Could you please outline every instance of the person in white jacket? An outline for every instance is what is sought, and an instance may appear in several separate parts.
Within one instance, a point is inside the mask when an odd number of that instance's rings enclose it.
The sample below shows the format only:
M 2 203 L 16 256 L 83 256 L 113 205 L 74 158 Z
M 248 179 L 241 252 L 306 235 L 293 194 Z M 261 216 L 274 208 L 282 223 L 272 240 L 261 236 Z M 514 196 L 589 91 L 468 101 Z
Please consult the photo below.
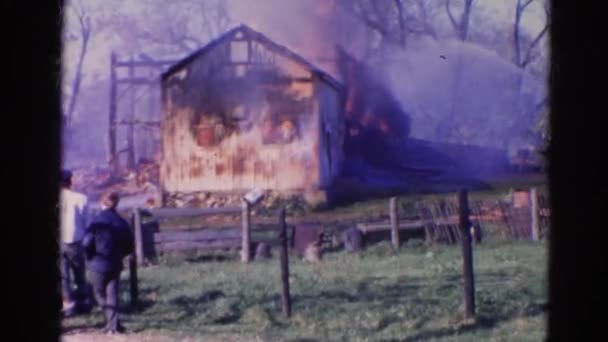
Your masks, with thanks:
M 89 300 L 88 288 L 86 278 L 85 260 L 82 242 L 86 228 L 90 222 L 90 210 L 87 196 L 71 189 L 72 183 L 72 172 L 68 170 L 62 170 L 60 182 L 61 186 L 59 199 L 61 260 L 62 288 L 63 297 L 71 306 L 66 310 L 65 315 L 69 316 L 90 311 L 91 307 Z M 73 284 L 72 281 L 71 272 L 73 275 Z

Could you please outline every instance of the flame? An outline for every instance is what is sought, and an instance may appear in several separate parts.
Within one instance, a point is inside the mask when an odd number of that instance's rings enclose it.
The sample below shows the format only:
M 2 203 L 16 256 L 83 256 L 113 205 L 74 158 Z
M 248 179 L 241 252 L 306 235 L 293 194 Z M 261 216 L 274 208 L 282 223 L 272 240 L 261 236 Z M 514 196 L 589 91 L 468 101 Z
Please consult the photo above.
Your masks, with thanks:
M 346 84 L 345 116 L 347 121 L 347 126 L 351 127 L 351 131 L 357 131 L 361 129 L 375 131 L 389 139 L 403 139 L 409 135 L 409 117 L 402 109 L 399 103 L 387 87 L 378 80 L 368 66 L 354 59 L 343 50 L 338 50 L 338 64 Z

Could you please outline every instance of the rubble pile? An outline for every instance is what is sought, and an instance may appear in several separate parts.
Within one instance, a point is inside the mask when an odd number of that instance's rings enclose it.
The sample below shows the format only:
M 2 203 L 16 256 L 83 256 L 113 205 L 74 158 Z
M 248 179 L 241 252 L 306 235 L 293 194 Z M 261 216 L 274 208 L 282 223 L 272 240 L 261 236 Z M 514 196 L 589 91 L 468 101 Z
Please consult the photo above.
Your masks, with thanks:
M 166 207 L 183 208 L 211 208 L 240 206 L 244 194 L 235 192 L 233 193 L 217 193 L 205 192 L 185 193 L 176 192 L 172 193 L 167 193 L 163 194 L 163 200 Z M 295 194 L 286 194 L 273 191 L 265 191 L 262 200 L 252 210 L 252 215 L 274 215 L 276 210 L 282 205 L 285 205 L 287 210 L 294 212 L 302 212 L 307 210 L 306 206 L 306 202 L 301 195 Z
M 105 192 L 114 191 L 119 193 L 122 198 L 121 202 L 122 206 L 156 207 L 160 205 L 159 172 L 159 164 L 148 161 L 140 161 L 133 169 L 122 169 L 118 174 L 114 174 L 109 167 L 101 167 L 89 165 L 72 168 L 73 174 L 73 188 L 86 194 L 92 202 L 98 201 Z

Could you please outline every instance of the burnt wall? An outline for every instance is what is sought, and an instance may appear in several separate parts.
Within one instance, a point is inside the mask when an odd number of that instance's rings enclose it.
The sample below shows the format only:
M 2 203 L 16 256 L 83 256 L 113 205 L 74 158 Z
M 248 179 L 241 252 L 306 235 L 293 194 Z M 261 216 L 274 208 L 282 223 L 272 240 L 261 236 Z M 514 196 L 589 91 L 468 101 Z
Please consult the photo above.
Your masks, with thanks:
M 243 190 L 255 188 L 282 190 L 302 190 L 320 187 L 320 150 L 325 150 L 319 131 L 319 111 L 326 106 L 332 106 L 332 100 L 324 100 L 319 108 L 317 96 L 331 90 L 316 91 L 316 85 L 312 73 L 282 56 L 235 60 L 229 42 L 201 56 L 164 80 L 163 157 L 161 176 L 163 190 L 171 192 L 220 191 Z M 248 58 L 255 58 L 252 47 Z M 332 95 L 322 95 L 330 99 Z

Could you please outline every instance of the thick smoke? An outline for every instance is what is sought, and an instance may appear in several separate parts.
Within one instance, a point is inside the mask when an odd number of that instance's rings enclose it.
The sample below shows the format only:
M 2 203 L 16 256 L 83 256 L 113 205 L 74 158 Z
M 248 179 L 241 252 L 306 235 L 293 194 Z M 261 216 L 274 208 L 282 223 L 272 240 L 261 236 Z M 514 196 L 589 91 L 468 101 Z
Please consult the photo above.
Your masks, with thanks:
M 412 116 L 412 137 L 437 141 L 498 147 L 515 146 L 525 143 L 534 144 L 536 142 L 529 132 L 538 119 L 540 105 L 546 94 L 544 80 L 536 79 L 496 54 L 472 44 L 452 41 L 440 43 L 428 40 L 409 45 L 407 50 L 394 53 L 386 57 L 382 64 L 387 76 L 387 82 L 402 103 L 406 103 L 411 110 Z
M 384 179 L 379 183 L 401 184 L 407 179 L 464 179 L 499 176 L 505 170 L 507 162 L 505 152 L 497 149 L 459 148 L 453 145 L 474 145 L 504 148 L 536 143 L 529 133 L 537 118 L 539 105 L 544 95 L 544 80 L 535 80 L 508 61 L 494 53 L 472 44 L 450 41 L 439 42 L 428 39 L 410 38 L 406 49 L 394 46 L 372 60 L 365 59 L 364 47 L 368 29 L 344 12 L 334 1 L 280 1 L 262 0 L 253 8 L 240 1 L 233 1 L 235 13 L 248 13 L 240 18 L 278 41 L 287 45 L 327 71 L 345 84 L 347 91 L 345 110 L 347 124 L 345 176 L 358 178 L 372 183 Z M 431 144 L 418 139 L 436 142 Z

